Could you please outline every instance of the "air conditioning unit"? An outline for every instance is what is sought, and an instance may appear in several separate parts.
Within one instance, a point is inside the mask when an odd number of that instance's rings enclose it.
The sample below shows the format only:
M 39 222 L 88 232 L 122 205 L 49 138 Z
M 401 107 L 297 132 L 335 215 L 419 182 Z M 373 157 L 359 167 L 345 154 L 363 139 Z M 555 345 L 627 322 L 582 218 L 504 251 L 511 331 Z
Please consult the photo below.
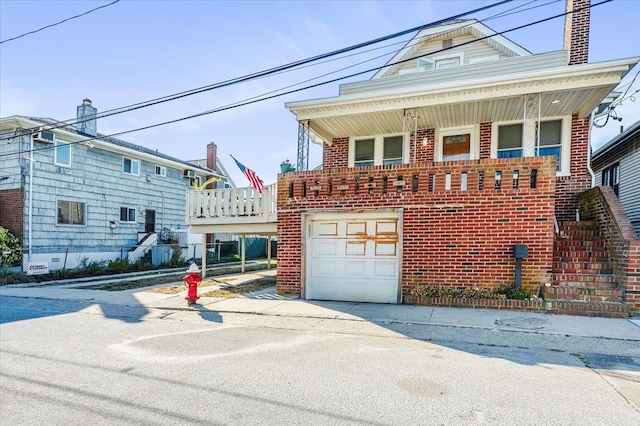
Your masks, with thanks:
M 55 139 L 55 135 L 51 132 L 42 130 L 33 134 L 33 138 L 34 142 L 49 143 L 54 143 Z
M 184 170 L 184 177 L 187 178 L 195 178 L 195 175 L 196 177 L 195 171 L 191 170 Z

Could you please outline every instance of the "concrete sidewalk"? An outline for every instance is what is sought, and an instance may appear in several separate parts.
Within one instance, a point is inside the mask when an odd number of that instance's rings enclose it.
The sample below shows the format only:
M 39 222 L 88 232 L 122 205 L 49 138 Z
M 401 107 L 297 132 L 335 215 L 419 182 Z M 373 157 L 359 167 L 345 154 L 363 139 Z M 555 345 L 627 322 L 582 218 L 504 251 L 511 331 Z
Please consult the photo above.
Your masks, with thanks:
M 171 310 L 246 314 L 298 318 L 310 318 L 368 322 L 383 324 L 402 323 L 418 325 L 472 328 L 490 330 L 504 330 L 572 336 L 594 337 L 640 341 L 640 319 L 625 319 L 597 318 L 508 311 L 362 303 L 352 302 L 309 301 L 293 296 L 276 295 L 275 287 L 229 299 L 201 297 L 197 304 L 189 306 L 185 299 L 186 291 L 175 294 L 165 294 L 150 292 L 150 288 L 114 291 L 80 289 L 87 283 L 37 286 L 16 285 L 0 286 L 0 296 L 93 302 L 99 304 L 142 306 L 150 310 Z M 276 269 L 214 277 L 230 285 L 238 285 L 261 278 L 276 276 Z M 200 295 L 213 290 L 215 285 L 197 289 Z M 165 287 L 173 284 L 163 284 L 155 287 Z

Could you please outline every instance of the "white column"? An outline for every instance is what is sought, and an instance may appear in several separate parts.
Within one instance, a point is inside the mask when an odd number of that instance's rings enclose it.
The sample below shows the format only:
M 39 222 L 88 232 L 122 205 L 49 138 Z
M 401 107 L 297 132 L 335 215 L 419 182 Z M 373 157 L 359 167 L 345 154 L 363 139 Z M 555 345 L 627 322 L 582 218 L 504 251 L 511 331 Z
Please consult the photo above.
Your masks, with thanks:
M 206 278 L 206 263 L 208 251 L 207 253 L 206 241 L 207 235 L 208 234 L 204 233 L 202 235 L 202 242 L 203 246 L 202 251 L 202 259 L 201 264 L 202 262 L 201 270 L 201 274 L 202 278 Z
M 242 236 L 241 259 L 241 272 L 244 273 L 245 271 L 245 262 L 246 242 L 246 236 L 244 233 Z

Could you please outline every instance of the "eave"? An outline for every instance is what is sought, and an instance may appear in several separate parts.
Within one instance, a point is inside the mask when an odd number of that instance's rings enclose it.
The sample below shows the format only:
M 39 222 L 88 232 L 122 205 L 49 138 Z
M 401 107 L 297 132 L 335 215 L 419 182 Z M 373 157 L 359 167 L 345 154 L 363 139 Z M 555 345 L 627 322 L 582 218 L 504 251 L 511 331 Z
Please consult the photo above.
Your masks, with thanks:
M 561 116 L 577 114 L 581 118 L 587 118 L 591 112 L 619 83 L 622 78 L 640 59 L 640 57 L 600 63 L 566 66 L 507 75 L 430 84 L 344 95 L 333 98 L 287 103 L 288 107 L 300 121 L 309 120 L 311 131 L 329 144 L 333 138 L 339 137 L 397 133 L 401 131 L 404 113 L 408 111 L 418 115 L 418 128 L 437 128 L 461 126 L 489 121 L 505 121 L 522 119 L 524 95 L 541 93 L 542 116 Z

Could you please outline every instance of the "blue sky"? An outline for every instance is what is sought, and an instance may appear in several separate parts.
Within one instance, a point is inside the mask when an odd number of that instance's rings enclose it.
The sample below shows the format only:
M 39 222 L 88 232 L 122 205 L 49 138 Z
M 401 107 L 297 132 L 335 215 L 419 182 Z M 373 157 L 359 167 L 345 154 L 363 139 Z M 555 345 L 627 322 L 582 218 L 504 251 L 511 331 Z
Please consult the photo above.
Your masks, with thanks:
M 492 3 L 497 1 L 296 1 L 183 1 L 123 0 L 113 5 L 23 38 L 0 44 L 0 115 L 44 116 L 62 120 L 73 118 L 82 99 L 90 98 L 99 112 L 227 80 L 411 28 Z M 336 96 L 339 83 L 332 84 L 235 109 L 117 137 L 187 160 L 205 157 L 207 143 L 214 141 L 218 146 L 218 154 L 239 186 L 249 185 L 229 156 L 230 154 L 255 171 L 267 184 L 275 181 L 282 160 L 297 160 L 297 121 L 283 104 L 290 101 Z M 340 60 L 200 94 L 155 106 L 98 120 L 98 132 L 112 134 L 203 112 L 299 83 L 345 67 L 353 67 L 304 84 L 312 84 L 384 64 L 391 53 L 411 37 L 407 36 L 383 44 L 384 48 Z M 589 62 L 640 56 L 640 39 L 637 34 L 640 0 L 617 0 L 592 9 Z M 105 1 L 32 1 L 0 0 L 0 40 L 4 40 L 109 3 Z M 499 32 L 565 11 L 565 1 L 543 0 L 532 2 L 521 0 L 471 16 L 480 20 L 515 7 L 541 6 L 484 23 Z M 559 19 L 504 35 L 535 54 L 562 49 L 564 19 Z M 619 132 L 620 125 L 628 126 L 640 118 L 640 102 L 628 100 L 615 110 L 624 120 L 612 122 L 594 132 L 593 140 L 596 147 Z M 320 163 L 321 147 L 311 144 L 310 167 Z M 628 84 L 640 69 L 638 65 L 622 82 Z M 640 76 L 628 92 L 640 89 Z M 368 79 L 368 74 L 354 80 Z

